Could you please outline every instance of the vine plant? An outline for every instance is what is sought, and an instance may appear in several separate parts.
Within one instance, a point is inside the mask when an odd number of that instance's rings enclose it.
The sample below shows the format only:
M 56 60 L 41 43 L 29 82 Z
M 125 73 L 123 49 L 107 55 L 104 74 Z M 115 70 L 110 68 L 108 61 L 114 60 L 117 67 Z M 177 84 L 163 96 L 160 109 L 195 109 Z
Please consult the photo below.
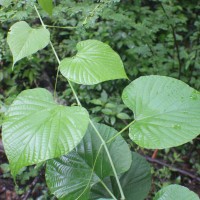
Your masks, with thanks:
M 198 136 L 200 129 L 200 93 L 181 81 L 169 77 L 154 75 L 141 77 L 131 82 L 123 91 L 122 98 L 125 105 L 133 111 L 134 115 L 132 122 L 118 132 L 113 128 L 106 125 L 93 122 L 86 109 L 82 106 L 72 83 L 88 85 L 98 84 L 104 81 L 119 79 L 128 79 L 119 55 L 108 45 L 96 40 L 87 40 L 77 43 L 77 54 L 73 57 L 60 60 L 50 39 L 50 34 L 40 15 L 36 6 L 34 7 L 42 26 L 36 29 L 32 28 L 24 21 L 16 22 L 10 29 L 7 40 L 13 56 L 13 69 L 16 62 L 50 45 L 58 63 L 54 95 L 42 88 L 29 89 L 21 92 L 10 106 L 3 123 L 2 132 L 3 142 L 7 156 L 9 160 L 12 174 L 14 178 L 24 166 L 46 164 L 46 182 L 51 192 L 59 199 L 75 200 L 101 199 L 142 200 L 147 196 L 151 186 L 151 177 L 149 165 L 145 159 L 135 152 L 131 152 L 128 145 L 120 134 L 129 128 L 129 138 L 142 148 L 160 149 L 178 146 L 187 142 Z M 183 186 L 171 185 L 160 190 L 153 199 L 170 200 L 174 199 L 199 200 L 197 195 Z M 59 71 L 66 78 L 76 100 L 77 106 L 64 106 L 56 103 L 56 86 Z M 39 0 L 40 6 L 50 14 L 52 13 L 52 1 Z

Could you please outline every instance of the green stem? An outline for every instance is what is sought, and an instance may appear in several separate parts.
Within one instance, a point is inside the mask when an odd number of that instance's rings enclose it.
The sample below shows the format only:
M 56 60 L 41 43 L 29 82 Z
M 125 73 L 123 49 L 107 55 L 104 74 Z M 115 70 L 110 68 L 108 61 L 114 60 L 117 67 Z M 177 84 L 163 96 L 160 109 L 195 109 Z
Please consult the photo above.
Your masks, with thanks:
M 76 27 L 70 26 L 56 26 L 50 25 L 46 25 L 46 27 L 53 28 L 67 29 L 76 29 L 78 27 L 74 26 Z
M 178 43 L 176 35 L 176 31 L 174 25 L 170 24 L 171 30 L 172 28 L 172 33 L 174 41 L 174 45 L 176 50 L 178 63 L 179 65 L 178 78 L 179 80 L 181 76 L 182 66 L 180 55 L 180 52 Z M 166 16 L 167 19 L 170 20 L 170 18 L 167 13 L 162 3 L 160 1 L 161 7 L 163 11 Z
M 103 181 L 100 181 L 100 182 L 107 191 L 111 196 L 114 200 L 118 200 L 116 198 L 105 184 Z
M 107 141 L 106 143 L 110 143 L 112 141 L 117 137 L 120 135 L 122 134 L 120 133 L 122 133 L 127 129 L 133 124 L 135 123 L 135 120 L 134 120 L 130 123 L 120 131 L 114 136 Z
M 102 146 L 103 145 L 106 152 L 109 160 L 115 177 L 118 185 L 121 196 L 121 200 L 125 200 L 125 197 L 120 183 L 119 180 L 118 176 L 111 157 L 107 147 L 106 143 L 101 136 L 101 135 L 91 120 L 89 120 L 90 123 L 94 129 L 98 136 L 102 142 Z M 68 82 L 76 99 L 78 105 L 81 106 L 82 106 L 79 100 L 75 90 L 74 90 L 73 86 L 70 81 L 70 80 L 67 79 Z M 54 47 L 53 46 L 52 42 L 50 40 L 50 44 L 54 54 L 55 54 L 57 60 L 60 65 L 60 59 L 59 59 Z M 46 27 L 42 20 L 40 15 L 38 11 L 36 6 L 34 4 L 34 7 L 37 13 L 43 27 L 46 29 Z M 57 70 L 57 75 L 58 77 L 59 68 L 59 66 Z M 58 79 L 57 78 L 56 76 L 56 80 Z M 57 81 L 56 81 L 56 85 L 57 84 Z M 55 89 L 56 87 L 56 86 L 55 84 Z
M 114 166 L 114 164 L 111 157 L 108 149 L 106 143 L 102 137 L 99 132 L 96 128 L 92 121 L 90 119 L 90 123 L 94 129 L 98 136 L 102 142 L 102 146 L 103 145 L 106 152 L 111 165 L 112 169 L 114 173 L 114 175 L 116 179 L 120 192 L 121 196 L 121 200 L 125 200 L 125 197 L 120 183 L 116 170 Z
M 92 178 L 92 174 L 93 176 L 95 166 L 100 153 L 103 146 L 103 143 L 101 144 L 96 157 L 94 163 L 90 177 L 90 178 L 87 185 L 83 191 L 78 197 L 76 200 L 77 200 L 82 196 L 89 186 L 90 182 Z M 117 200 L 115 196 L 114 196 L 110 190 L 101 179 L 100 181 L 101 183 L 111 196 L 114 200 Z

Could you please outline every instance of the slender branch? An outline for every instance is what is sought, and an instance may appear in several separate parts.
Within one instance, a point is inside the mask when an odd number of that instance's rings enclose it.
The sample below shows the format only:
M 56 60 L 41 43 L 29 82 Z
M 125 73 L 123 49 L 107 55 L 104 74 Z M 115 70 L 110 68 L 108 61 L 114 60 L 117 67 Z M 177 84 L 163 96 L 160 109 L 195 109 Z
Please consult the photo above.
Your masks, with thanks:
M 118 200 L 116 198 L 109 189 L 103 181 L 100 181 L 100 182 L 107 191 L 111 196 L 114 200 Z
M 57 26 L 49 25 L 45 25 L 46 27 L 53 28 L 66 29 L 76 29 L 78 27 L 74 26 Z
M 179 64 L 179 68 L 178 79 L 180 79 L 181 75 L 182 64 L 181 63 L 180 52 L 178 43 L 176 35 L 175 27 L 171 24 L 170 23 L 171 30 L 172 28 L 172 33 L 174 41 L 174 45 L 176 49 L 178 62 Z M 164 7 L 160 1 L 161 7 L 163 11 L 166 16 L 166 18 L 169 20 L 170 19 L 166 12 L 165 8 Z
M 170 170 L 179 172 L 179 173 L 190 177 L 198 181 L 200 181 L 200 177 L 195 176 L 197 175 L 191 174 L 191 173 L 186 171 L 172 166 L 157 159 L 154 159 L 150 157 L 146 156 L 144 156 L 147 160 L 153 163 L 155 163 L 169 168 Z
M 195 53 L 194 62 L 191 68 L 191 72 L 190 75 L 191 73 L 190 78 L 190 82 L 192 79 L 192 74 L 194 70 L 196 65 L 196 61 L 198 56 L 198 49 L 199 51 L 198 47 L 195 51 Z M 197 41 L 197 46 L 199 44 L 200 38 L 200 31 L 198 34 Z
M 78 197 L 76 200 L 77 200 L 82 196 L 89 186 L 89 184 L 92 178 L 93 172 L 94 174 L 94 169 L 96 165 L 96 163 L 100 153 L 103 146 L 103 143 L 101 144 L 96 157 L 94 163 L 90 177 L 89 181 L 88 182 L 88 183 L 83 191 Z M 100 181 L 103 186 L 108 192 L 114 200 L 117 200 L 115 196 L 114 196 L 110 190 L 102 180 L 100 180 Z
M 120 135 L 122 134 L 120 133 L 122 133 L 127 129 L 133 124 L 135 123 L 135 120 L 134 120 L 126 126 L 114 136 L 107 141 L 106 143 L 110 143 L 112 141 L 117 137 Z
M 125 198 L 120 182 L 115 168 L 111 157 L 105 141 L 103 139 L 99 132 L 96 128 L 92 121 L 90 119 L 90 123 L 94 129 L 98 136 L 102 142 L 103 145 L 106 152 L 111 165 L 112 169 L 114 173 L 114 175 L 116 179 L 120 192 L 121 196 L 121 200 L 125 200 Z
M 30 197 L 29 196 L 37 183 L 38 182 L 40 177 L 42 174 L 42 169 L 38 176 L 35 177 L 33 181 L 29 186 L 29 190 L 25 193 L 23 198 L 22 199 L 22 200 L 26 200 Z
M 4 153 L 5 152 L 4 149 L 2 141 L 0 139 L 0 152 Z
M 102 146 L 103 145 L 106 152 L 109 160 L 115 177 L 118 185 L 121 196 L 121 200 L 125 200 L 125 197 L 120 183 L 119 180 L 116 170 L 111 157 L 107 147 L 106 143 L 101 136 L 101 135 L 91 120 L 89 120 L 90 123 L 94 129 L 96 133 L 102 142 Z M 75 90 L 74 89 L 72 84 L 71 84 L 70 80 L 67 79 L 68 82 L 76 99 L 78 105 L 81 106 L 82 106 L 79 100 Z M 54 47 L 51 41 L 50 40 L 50 44 L 54 54 L 55 54 L 57 60 L 60 65 L 60 59 L 59 59 Z M 40 15 L 38 11 L 36 6 L 34 4 L 34 7 L 36 11 L 41 22 L 41 23 L 46 30 L 46 27 L 42 20 Z M 59 68 L 58 66 L 57 74 L 58 76 Z M 56 85 L 57 83 L 57 82 L 56 80 Z M 57 79 L 57 77 L 55 78 Z M 56 86 L 55 87 L 56 89 Z
M 155 159 L 157 157 L 158 149 L 155 149 L 154 153 L 153 151 L 152 159 Z
M 79 197 L 75 199 L 77 200 L 82 196 L 89 186 L 90 182 L 92 178 L 93 172 L 94 174 L 94 169 L 96 165 L 97 160 L 99 156 L 101 150 L 103 146 L 103 144 L 101 144 L 96 157 L 94 163 L 90 177 L 88 182 L 85 188 L 82 193 L 78 196 Z M 100 181 L 101 183 L 111 196 L 113 199 L 118 200 L 116 198 L 105 184 L 102 180 Z

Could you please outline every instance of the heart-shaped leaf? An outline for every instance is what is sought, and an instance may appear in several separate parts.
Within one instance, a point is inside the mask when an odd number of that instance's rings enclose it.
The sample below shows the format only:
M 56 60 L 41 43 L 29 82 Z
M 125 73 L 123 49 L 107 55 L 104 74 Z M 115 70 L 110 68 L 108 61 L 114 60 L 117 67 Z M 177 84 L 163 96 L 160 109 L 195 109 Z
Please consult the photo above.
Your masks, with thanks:
M 42 8 L 44 10 L 50 15 L 52 15 L 53 5 L 53 4 L 52 0 L 38 0 L 38 2 Z
M 99 83 L 104 81 L 116 79 L 127 78 L 126 74 L 124 70 L 123 64 L 118 54 L 108 45 L 99 41 L 95 40 L 85 40 L 87 41 L 82 41 L 77 44 L 77 49 L 78 51 L 76 55 L 71 58 L 66 58 L 62 60 L 59 67 L 61 72 L 63 76 L 72 81 L 79 84 L 91 85 Z
M 132 162 L 131 166 L 128 171 L 121 175 L 120 178 L 120 182 L 124 193 L 126 198 L 126 200 L 132 200 L 133 198 L 137 200 L 144 200 L 145 198 L 148 194 L 150 190 L 151 186 L 151 170 L 149 164 L 144 157 L 134 152 L 132 152 Z M 97 183 L 92 189 L 92 193 L 90 198 L 91 200 L 101 198 L 101 197 L 108 198 L 110 197 L 106 190 L 104 189 L 100 183 Z M 116 181 L 111 178 L 107 178 L 104 180 L 107 186 L 113 193 L 118 198 L 116 199 L 120 199 L 120 195 Z
M 43 28 L 34 29 L 29 26 L 25 21 L 20 21 L 11 26 L 10 31 L 8 34 L 7 39 L 8 44 L 11 50 L 13 57 L 13 66 L 18 61 L 23 58 L 31 55 L 35 53 L 39 50 L 42 49 L 47 46 L 50 40 L 50 34 L 48 30 Z
M 167 148 L 180 145 L 190 141 L 199 135 L 200 131 L 200 93 L 181 81 L 173 78 L 154 75 L 156 76 L 146 76 L 138 78 L 130 84 L 124 89 L 122 97 L 124 102 L 134 113 L 135 119 L 135 123 L 130 126 L 130 131 L 129 135 L 132 140 L 141 147 L 157 149 Z
M 32 89 L 26 90 L 20 93 L 10 107 L 5 120 L 3 124 L 2 131 L 3 142 L 7 156 L 10 162 L 12 173 L 15 176 L 22 167 L 34 164 L 69 153 L 81 140 L 86 132 L 89 121 L 89 116 L 87 111 L 81 107 L 68 107 L 56 104 L 53 99 L 52 95 L 47 90 L 40 88 Z
M 191 191 L 187 188 L 186 187 L 174 184 L 175 185 L 170 185 L 163 188 L 156 194 L 153 200 L 184 200 L 200 200 L 199 197 L 195 193 Z
M 60 199 L 64 199 L 71 200 L 78 199 L 78 197 L 82 197 L 79 199 L 84 199 L 88 200 L 90 188 L 96 183 L 100 181 L 107 176 L 114 175 L 107 155 L 104 149 L 101 145 L 101 141 L 95 132 L 92 126 L 89 126 L 87 132 L 82 141 L 77 147 L 74 151 L 70 152 L 67 156 L 62 156 L 61 158 L 48 161 L 46 169 L 46 179 L 48 186 L 53 194 Z M 111 142 L 107 144 L 107 146 L 109 151 L 115 167 L 118 174 L 122 173 L 128 170 L 130 167 L 132 159 L 131 158 L 131 154 L 129 148 L 127 144 L 121 136 L 118 136 Z M 100 133 L 104 140 L 107 141 L 114 136 L 117 132 L 116 130 L 108 126 L 101 124 L 94 123 L 95 126 Z

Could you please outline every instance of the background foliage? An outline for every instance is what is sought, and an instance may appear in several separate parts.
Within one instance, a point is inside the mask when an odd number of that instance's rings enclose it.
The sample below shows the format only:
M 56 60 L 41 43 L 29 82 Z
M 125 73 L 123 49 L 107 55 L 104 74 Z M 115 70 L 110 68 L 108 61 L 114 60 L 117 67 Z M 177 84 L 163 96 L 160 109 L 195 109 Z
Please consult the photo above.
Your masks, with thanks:
M 89 39 L 97 39 L 110 45 L 114 50 L 118 52 L 122 59 L 129 79 L 133 80 L 142 75 L 148 75 L 153 74 L 166 75 L 180 79 L 196 89 L 200 91 L 200 80 L 198 80 L 200 73 L 200 59 L 199 55 L 200 43 L 200 17 L 198 14 L 200 10 L 200 2 L 195 0 L 190 1 L 150 0 L 103 0 L 99 1 L 83 0 L 73 0 L 69 1 L 61 0 L 55 0 L 52 16 L 41 10 L 45 23 L 51 26 L 60 26 L 64 28 L 49 27 L 52 39 L 60 58 L 69 57 L 76 54 L 75 47 L 78 41 Z M 0 19 L 1 23 L 0 30 L 0 110 L 0 123 L 5 111 L 19 92 L 25 89 L 37 87 L 44 87 L 53 92 L 57 64 L 52 52 L 49 47 L 39 53 L 18 62 L 15 66 L 15 71 L 12 71 L 12 57 L 6 41 L 7 33 L 11 25 L 20 20 L 27 21 L 32 27 L 36 27 L 40 24 L 33 7 L 35 0 L 23 0 L 19 1 L 15 0 L 1 0 Z M 122 104 L 121 95 L 123 89 L 129 82 L 126 80 L 119 80 L 102 83 L 104 84 L 94 86 L 74 85 L 82 103 L 89 110 L 91 115 L 95 116 L 95 121 L 113 125 L 119 130 L 128 123 L 132 113 Z M 164 160 L 169 164 L 200 175 L 200 159 L 198 155 L 200 152 L 199 137 L 189 144 L 168 150 L 159 151 L 158 158 Z M 199 182 L 196 180 L 181 174 L 181 173 L 166 166 L 162 167 L 158 164 L 151 169 L 154 171 L 154 185 L 152 189 L 152 194 L 162 186 L 171 183 L 180 183 L 199 193 Z M 63 104 L 68 105 L 74 102 L 74 100 L 70 90 L 64 79 L 60 75 L 58 85 L 58 99 Z M 3 176 L 9 177 L 9 169 L 6 163 L 5 157 L 1 156 L 1 173 L 0 181 Z M 32 170 L 27 167 L 27 176 L 19 177 L 18 182 L 22 186 L 25 180 L 30 181 L 37 173 L 33 174 Z M 153 152 L 139 148 L 127 139 L 130 145 L 130 147 L 144 155 L 149 156 Z M 42 194 L 46 187 L 41 184 L 41 192 L 34 195 L 41 195 L 45 198 L 46 193 Z M 20 195 L 25 191 L 17 190 Z M 123 136 L 126 138 L 126 132 Z

